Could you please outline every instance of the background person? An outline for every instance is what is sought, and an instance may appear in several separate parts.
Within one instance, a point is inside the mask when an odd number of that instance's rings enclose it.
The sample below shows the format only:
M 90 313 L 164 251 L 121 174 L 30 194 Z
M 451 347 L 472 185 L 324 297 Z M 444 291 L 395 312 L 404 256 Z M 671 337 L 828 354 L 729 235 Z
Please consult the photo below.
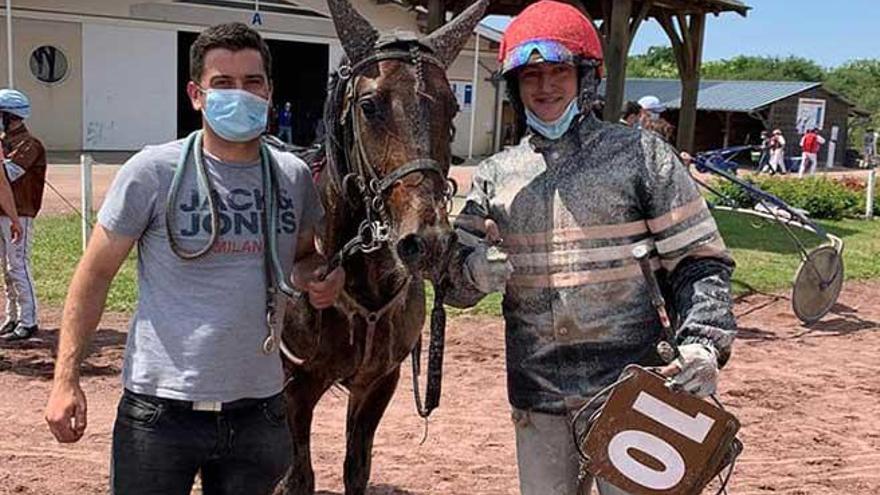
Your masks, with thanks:
M 675 128 L 671 123 L 661 117 L 662 113 L 666 111 L 666 107 L 661 103 L 658 97 L 651 95 L 642 97 L 638 100 L 638 104 L 641 108 L 639 119 L 639 128 L 652 131 L 660 135 L 664 140 L 671 144 L 673 144 Z M 690 159 L 688 154 L 688 160 Z
M 639 120 L 643 108 L 638 103 L 631 101 L 627 101 L 624 105 L 620 120 L 620 123 L 629 127 L 635 127 Z
M 292 129 L 292 122 L 293 118 L 292 111 L 292 106 L 290 102 L 286 102 L 283 108 L 278 115 L 278 137 L 287 144 L 292 144 L 293 140 Z
M 863 138 L 863 168 L 873 168 L 875 165 L 875 161 L 877 156 L 878 140 L 878 133 L 872 128 L 868 128 L 865 132 Z
M 24 122 L 30 116 L 31 106 L 28 97 L 20 91 L 3 88 L 0 92 L 0 116 L 3 132 L 0 136 L 4 157 L 3 162 L 5 171 L 4 188 L 11 182 L 11 190 L 14 203 L 11 213 L 0 217 L 0 263 L 4 275 L 6 304 L 5 321 L 0 330 L 0 339 L 7 341 L 25 340 L 33 336 L 38 330 L 38 307 L 30 263 L 34 219 L 41 208 L 47 168 L 46 152 L 40 140 L 31 134 Z M 15 242 L 20 235 L 21 241 Z
M 768 163 L 768 170 L 772 176 L 778 173 L 785 175 L 787 174 L 787 168 L 785 162 L 785 148 L 786 142 L 781 130 L 776 128 L 772 133 L 769 144 L 770 156 Z
M 818 161 L 818 153 L 825 140 L 818 132 L 818 128 L 809 128 L 801 139 L 799 144 L 802 149 L 801 161 L 798 174 L 798 178 L 803 178 L 804 172 L 808 163 L 810 164 L 809 175 L 815 175 L 816 166 Z
M 626 365 L 655 363 L 660 326 L 641 272 L 631 253 L 633 246 L 643 242 L 655 247 L 657 262 L 682 325 L 675 340 L 684 358 L 664 370 L 677 385 L 701 397 L 715 390 L 718 368 L 728 360 L 735 330 L 729 282 L 733 264 L 704 200 L 674 150 L 655 134 L 600 121 L 588 110 L 601 76 L 602 54 L 598 33 L 581 11 L 566 3 L 543 0 L 529 6 L 509 24 L 502 39 L 499 55 L 512 106 L 526 121 L 530 131 L 519 144 L 482 161 L 475 172 L 472 189 L 456 223 L 461 243 L 451 265 L 447 304 L 470 307 L 491 291 L 504 291 L 503 314 L 505 324 L 508 395 L 515 429 L 520 488 L 522 495 L 574 495 L 589 492 L 592 479 L 579 480 L 580 464 L 569 426 L 570 415 L 601 389 L 615 381 Z M 598 486 L 601 495 L 624 493 L 600 479 Z M 506 259 L 491 245 L 500 242 Z
M 72 280 L 64 310 L 53 387 L 45 412 L 49 427 L 60 443 L 80 440 L 86 428 L 86 398 L 79 384 L 79 370 L 102 312 L 110 283 L 133 246 L 138 244 L 138 305 L 130 325 L 123 372 L 124 390 L 113 429 L 111 491 L 119 495 L 189 494 L 196 474 L 200 470 L 204 494 L 270 494 L 289 466 L 291 443 L 283 394 L 284 378 L 278 349 L 265 349 L 269 297 L 264 246 L 276 234 L 284 275 L 294 274 L 294 280 L 317 309 L 332 305 L 344 283 L 344 272 L 337 268 L 322 283 L 313 278 L 324 262 L 315 250 L 313 232 L 324 213 L 307 166 L 294 155 L 260 147 L 272 94 L 270 50 L 258 33 L 240 22 L 209 27 L 198 36 L 190 50 L 190 78 L 186 90 L 194 109 L 202 113 L 203 146 L 189 139 L 148 147 L 129 160 L 119 171 L 99 213 L 98 223 Z M 211 250 L 197 260 L 183 259 L 169 241 L 190 252 L 204 248 L 211 237 L 212 216 L 205 204 L 209 196 L 215 198 L 222 232 Z M 274 167 L 279 226 L 269 233 L 261 225 L 268 223 L 263 168 Z M 176 170 L 181 170 L 179 193 L 169 212 L 164 209 Z M 212 186 L 200 185 L 195 168 L 201 164 L 206 168 Z M 261 160 L 263 154 L 271 155 L 270 164 Z

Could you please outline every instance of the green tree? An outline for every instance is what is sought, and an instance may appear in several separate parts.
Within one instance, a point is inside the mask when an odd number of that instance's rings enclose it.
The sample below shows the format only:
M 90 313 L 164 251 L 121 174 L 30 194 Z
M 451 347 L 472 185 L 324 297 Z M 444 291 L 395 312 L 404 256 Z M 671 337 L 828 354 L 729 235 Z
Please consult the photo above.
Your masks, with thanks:
M 813 61 L 800 57 L 791 56 L 786 58 L 755 56 L 738 56 L 733 58 L 716 61 L 704 62 L 701 69 L 703 79 L 742 80 L 772 80 L 823 81 L 826 74 L 824 69 Z M 658 78 L 678 78 L 678 70 L 672 48 L 668 46 L 651 46 L 646 53 L 629 57 L 627 69 L 627 77 Z
M 804 81 L 819 82 L 824 80 L 825 71 L 820 65 L 806 58 L 791 56 L 786 58 L 759 56 L 737 56 L 732 58 L 715 61 L 703 62 L 701 69 L 703 79 L 736 80 L 779 81 Z
M 863 132 L 868 126 L 872 126 L 876 129 L 880 128 L 880 59 L 864 59 L 849 62 L 829 72 L 826 79 L 826 84 L 828 88 L 840 93 L 859 108 L 871 112 L 871 117 L 868 122 L 863 119 L 857 119 L 852 123 L 853 129 L 850 147 L 860 148 Z
M 638 78 L 678 78 L 678 71 L 673 52 L 672 47 L 657 46 L 651 46 L 645 54 L 637 55 L 629 57 L 627 67 L 627 77 Z

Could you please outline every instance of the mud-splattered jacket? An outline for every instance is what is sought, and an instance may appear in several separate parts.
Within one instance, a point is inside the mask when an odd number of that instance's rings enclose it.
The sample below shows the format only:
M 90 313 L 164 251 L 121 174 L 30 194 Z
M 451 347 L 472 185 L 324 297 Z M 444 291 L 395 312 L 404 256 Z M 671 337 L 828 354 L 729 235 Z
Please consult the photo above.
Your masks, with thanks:
M 503 241 L 502 247 L 514 269 L 504 294 L 503 313 L 505 318 L 509 399 L 513 407 L 556 414 L 567 411 L 615 380 L 626 364 L 655 362 L 661 324 L 648 296 L 646 281 L 631 253 L 636 244 L 646 244 L 652 248 L 652 260 L 667 295 L 667 302 L 679 318 L 678 343 L 704 343 L 718 349 L 721 363 L 727 362 L 735 331 L 729 286 L 733 264 L 706 204 L 673 149 L 656 135 L 585 117 L 555 142 L 539 136 L 527 136 L 520 144 L 485 160 L 478 168 L 466 203 L 455 226 L 478 234 L 485 218 L 491 218 L 498 224 Z M 446 303 L 462 307 L 472 306 L 485 295 L 474 287 L 462 266 L 471 250 L 461 244 L 450 275 L 452 286 Z

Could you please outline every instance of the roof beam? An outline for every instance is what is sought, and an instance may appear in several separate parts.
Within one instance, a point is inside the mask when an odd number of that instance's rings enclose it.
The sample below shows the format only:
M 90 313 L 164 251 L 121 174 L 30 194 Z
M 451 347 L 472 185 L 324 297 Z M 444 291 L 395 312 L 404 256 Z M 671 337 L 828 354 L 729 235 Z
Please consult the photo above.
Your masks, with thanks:
M 630 46 L 626 47 L 628 51 L 640 25 L 646 18 L 653 4 L 654 0 L 644 0 L 638 13 L 631 19 L 629 26 L 629 40 Z

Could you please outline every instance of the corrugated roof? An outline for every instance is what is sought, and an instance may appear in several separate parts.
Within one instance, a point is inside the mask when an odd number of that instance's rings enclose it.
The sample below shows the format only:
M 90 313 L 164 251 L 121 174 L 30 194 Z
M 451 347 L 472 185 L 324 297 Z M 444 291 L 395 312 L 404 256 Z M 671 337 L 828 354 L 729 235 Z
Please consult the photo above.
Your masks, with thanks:
M 748 112 L 762 108 L 787 97 L 820 86 L 820 82 L 776 81 L 719 81 L 705 80 L 700 82 L 697 107 L 699 110 L 718 111 Z M 667 108 L 678 109 L 681 105 L 681 85 L 678 80 L 664 79 L 634 79 L 626 79 L 625 92 L 625 100 L 636 101 L 643 96 L 650 95 L 656 96 Z M 600 88 L 600 93 L 604 94 L 604 80 Z

